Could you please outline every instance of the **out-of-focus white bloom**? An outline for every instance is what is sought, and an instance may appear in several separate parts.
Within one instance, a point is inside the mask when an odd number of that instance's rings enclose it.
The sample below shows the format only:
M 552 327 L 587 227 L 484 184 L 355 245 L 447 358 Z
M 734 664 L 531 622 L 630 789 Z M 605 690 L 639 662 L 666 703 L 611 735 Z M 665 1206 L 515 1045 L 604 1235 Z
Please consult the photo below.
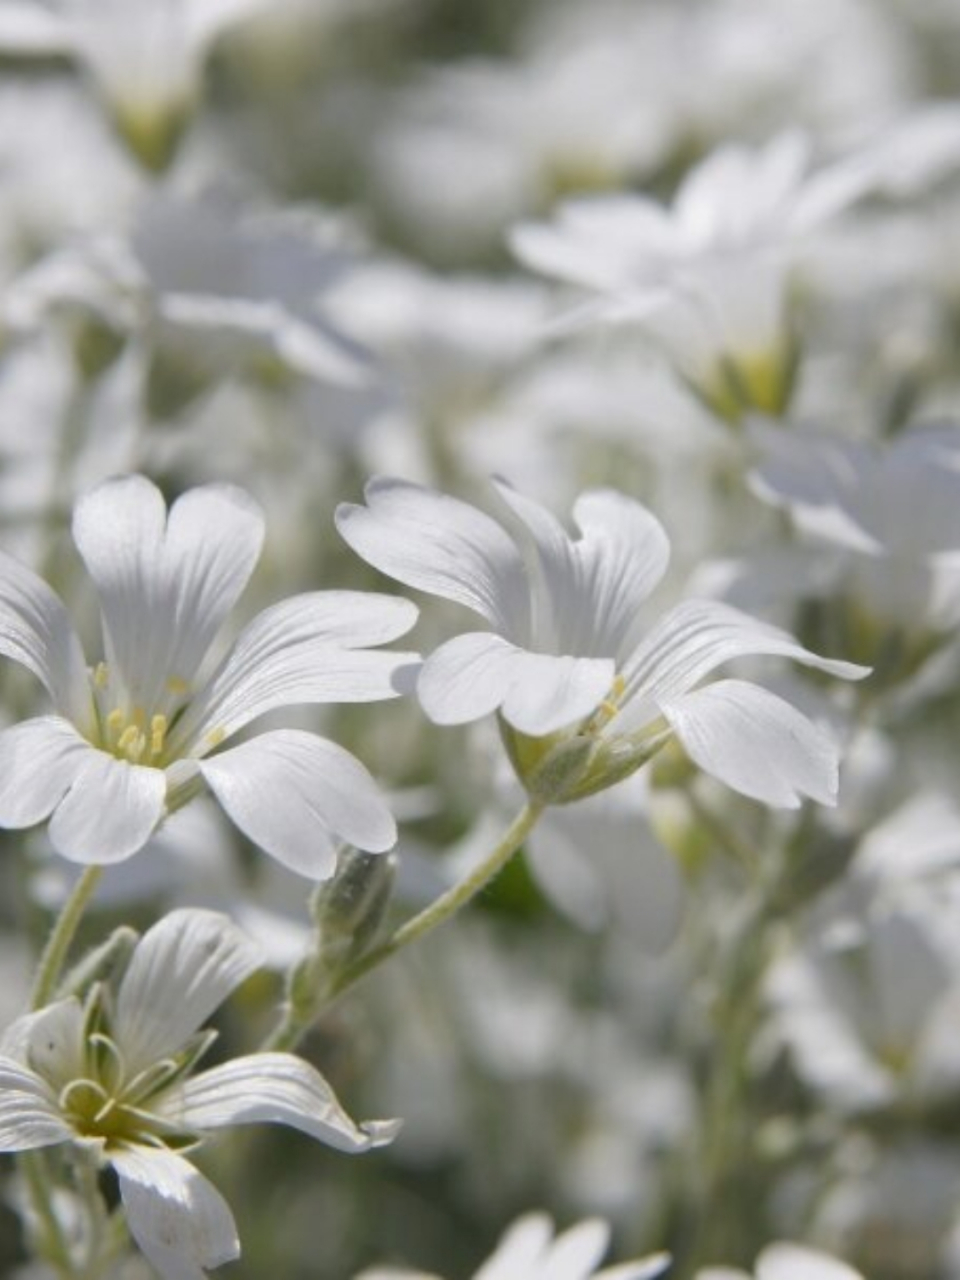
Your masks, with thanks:
M 342 1151 L 363 1152 L 393 1139 L 396 1122 L 353 1123 L 317 1069 L 296 1056 L 282 1053 L 258 1053 L 234 1059 L 194 1076 L 193 1069 L 217 1035 L 200 1029 L 208 1017 L 259 964 L 258 950 L 225 915 L 186 909 L 170 914 L 140 939 L 115 994 L 98 983 L 84 1000 L 71 997 L 14 1022 L 0 1043 L 0 1149 L 11 1153 L 71 1143 L 99 1165 L 114 1168 L 131 1235 L 165 1280 L 195 1280 L 240 1253 L 231 1210 L 215 1188 L 185 1157 L 213 1131 L 239 1124 L 267 1122 L 286 1124 Z
M 337 323 L 381 358 L 418 423 L 439 428 L 482 403 L 509 373 L 515 370 L 540 340 L 549 308 L 543 288 L 529 282 L 492 280 L 477 276 L 438 277 L 406 264 L 394 264 L 372 266 L 353 274 L 330 298 L 330 310 Z
M 475 1275 L 474 1280 L 611 1280 L 652 1280 L 664 1272 L 669 1264 L 669 1255 L 657 1254 L 645 1259 L 596 1270 L 608 1248 L 610 1232 L 606 1224 L 598 1219 L 587 1220 L 555 1237 L 552 1221 L 545 1214 L 532 1213 L 518 1220 L 505 1234 L 496 1250 Z M 428 1273 L 388 1268 L 378 1268 L 363 1273 L 356 1280 L 440 1280 Z
M 362 383 L 369 374 L 362 350 L 331 326 L 323 311 L 324 297 L 341 282 L 351 263 L 341 243 L 336 242 L 332 225 L 295 214 L 245 214 L 214 202 L 153 199 L 145 206 L 131 237 L 131 248 L 148 297 L 147 308 L 159 327 L 158 339 L 176 344 L 185 357 L 199 344 L 201 358 L 215 364 L 219 353 L 229 363 L 271 363 L 312 378 L 350 385 Z
M 575 316 L 575 323 L 641 321 L 678 369 L 723 417 L 735 417 L 750 407 L 770 413 L 782 412 L 790 392 L 794 354 L 786 307 L 788 281 L 797 245 L 870 192 L 910 193 L 960 159 L 960 114 L 945 106 L 903 121 L 888 135 L 828 165 L 813 168 L 811 141 L 799 133 L 784 133 L 758 149 L 729 144 L 717 149 L 685 176 L 670 209 L 643 195 L 619 195 L 577 200 L 563 205 L 553 223 L 519 225 L 512 234 L 513 249 L 527 266 L 600 296 Z
M 352 389 L 371 381 L 368 353 L 329 322 L 324 299 L 350 269 L 351 261 L 332 225 L 306 215 L 244 212 L 212 199 L 192 201 L 155 197 L 141 207 L 128 241 L 112 236 L 88 237 L 46 257 L 17 281 L 14 296 L 6 305 L 24 329 L 42 322 L 59 309 L 95 316 L 119 335 L 136 335 L 146 349 L 148 392 L 157 384 L 161 417 L 167 399 L 179 410 L 217 379 L 239 372 L 271 386 L 291 374 Z
M 781 961 L 774 970 L 769 988 L 778 1028 L 803 1079 L 836 1106 L 854 1111 L 885 1107 L 904 1095 L 912 1098 L 950 1096 L 960 1076 L 960 1034 L 956 1031 L 959 994 L 955 974 L 957 905 L 948 920 L 933 900 L 913 896 L 902 904 L 876 908 L 859 921 L 846 920 L 821 941 Z
M 262 4 L 264 0 L 57 0 L 52 7 L 35 0 L 7 0 L 0 11 L 0 48 L 16 53 L 65 53 L 74 57 L 87 71 L 119 131 L 134 153 L 151 168 L 162 169 L 169 162 L 199 96 L 206 53 L 222 31 Z
M 141 849 L 166 813 L 186 802 L 205 782 L 240 829 L 292 870 L 320 879 L 331 873 L 338 840 L 377 852 L 395 841 L 395 824 L 370 775 L 349 752 L 313 734 L 293 729 L 264 732 L 226 751 L 217 748 L 267 711 L 300 703 L 363 702 L 395 697 L 397 673 L 411 655 L 368 650 L 408 631 L 416 616 L 415 606 L 398 598 L 352 592 L 317 592 L 295 596 L 262 612 L 245 629 L 212 672 L 207 661 L 211 646 L 253 571 L 263 539 L 260 509 L 243 491 L 224 484 L 201 487 L 182 495 L 167 512 L 161 492 L 141 475 L 106 482 L 81 499 L 74 511 L 72 534 L 100 595 L 105 660 L 90 671 L 64 606 L 41 579 L 9 557 L 0 558 L 0 650 L 39 677 L 53 701 L 54 713 L 26 721 L 0 733 L 0 825 L 22 829 L 51 817 L 49 834 L 56 851 L 79 863 L 119 862 Z
M 753 1274 L 756 1280 L 863 1280 L 862 1276 L 850 1266 L 826 1253 L 805 1246 L 784 1242 L 771 1245 L 764 1249 L 756 1260 Z M 697 1272 L 696 1280 L 750 1280 L 749 1273 L 734 1267 L 708 1267 Z
M 344 504 L 337 511 L 338 528 L 349 544 L 373 565 L 406 584 L 464 605 L 484 617 L 491 630 L 463 634 L 445 643 L 425 661 L 417 689 L 426 712 L 437 724 L 463 724 L 497 711 L 505 724 L 513 761 L 528 788 L 545 800 L 573 799 L 612 784 L 634 771 L 675 735 L 699 766 L 740 792 L 775 806 L 796 807 L 802 794 L 832 804 L 837 790 L 837 758 L 833 744 L 792 706 L 755 684 L 731 679 L 696 688 L 717 666 L 745 655 L 780 655 L 844 678 L 861 678 L 868 669 L 817 657 L 783 631 L 717 602 L 688 599 L 647 630 L 642 606 L 666 570 L 670 545 L 658 520 L 639 503 L 612 490 L 587 491 L 576 502 L 573 516 L 582 535 L 574 540 L 546 509 L 503 485 L 497 487 L 516 532 L 512 537 L 496 520 L 464 502 L 403 481 L 380 478 L 367 485 L 367 507 Z
M 917 640 L 952 629 L 960 618 L 960 431 L 953 427 L 909 430 L 885 445 L 803 434 L 768 431 L 757 432 L 763 456 L 751 479 L 758 496 L 789 511 L 799 529 L 820 549 L 820 581 L 816 594 L 842 589 L 850 619 L 851 642 L 869 653 L 871 635 L 879 626 L 896 629 Z M 825 576 L 823 546 L 833 548 L 833 565 Z
M 672 942 L 679 928 L 683 899 L 683 879 L 676 861 L 658 841 L 648 819 L 646 778 L 638 775 L 614 789 L 587 798 L 577 805 L 553 808 L 546 813 L 527 841 L 527 856 L 531 871 L 550 900 L 585 929 L 620 928 L 642 952 L 660 952 Z

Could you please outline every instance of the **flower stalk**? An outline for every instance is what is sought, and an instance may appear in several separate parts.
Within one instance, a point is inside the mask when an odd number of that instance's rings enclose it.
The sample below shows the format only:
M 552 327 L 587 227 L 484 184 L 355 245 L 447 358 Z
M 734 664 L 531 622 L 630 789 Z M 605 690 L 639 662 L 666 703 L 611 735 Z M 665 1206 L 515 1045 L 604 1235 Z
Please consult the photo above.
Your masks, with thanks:
M 544 809 L 543 803 L 531 800 L 523 808 L 491 851 L 471 873 L 419 913 L 400 926 L 382 943 L 363 953 L 323 979 L 319 987 L 291 982 L 282 1019 L 263 1047 L 271 1051 L 291 1051 L 315 1023 L 326 1007 L 367 974 L 408 945 L 423 937 L 451 918 L 489 884 L 507 864 L 536 825 Z

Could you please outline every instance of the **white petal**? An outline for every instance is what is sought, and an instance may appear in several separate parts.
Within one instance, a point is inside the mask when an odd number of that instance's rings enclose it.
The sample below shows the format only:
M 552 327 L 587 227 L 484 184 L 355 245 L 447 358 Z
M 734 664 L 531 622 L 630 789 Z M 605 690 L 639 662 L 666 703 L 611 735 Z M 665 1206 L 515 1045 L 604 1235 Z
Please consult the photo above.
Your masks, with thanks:
M 511 685 L 519 651 L 502 637 L 485 633 L 467 633 L 445 643 L 426 659 L 417 681 L 417 694 L 426 713 L 436 724 L 445 725 L 464 723 L 481 718 L 495 711 L 502 703 Z
M 137 1148 L 111 1154 L 111 1161 L 119 1177 L 119 1189 L 131 1234 L 149 1261 L 166 1280 L 204 1280 L 206 1268 L 215 1268 L 238 1257 L 240 1252 L 235 1223 L 228 1205 L 214 1186 L 184 1159 L 166 1150 Z
M 657 704 L 671 701 L 688 690 L 719 665 L 739 657 L 767 655 L 785 657 L 845 679 L 862 679 L 871 669 L 846 662 L 822 658 L 801 646 L 788 632 L 719 602 L 707 600 L 688 600 L 670 610 L 648 634 L 628 660 L 622 672 L 628 688 L 623 702 L 633 701 L 622 710 L 620 722 L 624 729 L 638 726 L 657 714 Z
M 232 364 L 273 352 L 293 370 L 322 381 L 353 388 L 362 385 L 370 379 L 369 363 L 354 345 L 325 325 L 319 317 L 308 323 L 296 317 L 285 307 L 275 301 L 216 296 L 209 294 L 169 293 L 163 296 L 160 307 L 163 319 L 177 328 L 182 339 L 195 338 L 209 355 L 219 352 Z
M 165 1114 L 196 1132 L 248 1123 L 277 1123 L 287 1125 L 344 1152 L 362 1152 L 390 1141 L 398 1130 L 400 1122 L 372 1122 L 357 1126 L 341 1107 L 331 1087 L 312 1065 L 290 1053 L 260 1053 L 241 1057 L 193 1077 L 160 1104 Z
M 364 592 L 330 591 L 302 594 L 263 611 L 247 626 L 206 688 L 198 695 L 167 742 L 172 753 L 187 749 L 199 755 L 268 710 L 297 704 L 377 701 L 396 697 L 405 689 L 403 672 L 420 659 L 413 653 L 372 651 L 367 648 L 391 641 L 415 625 L 417 606 L 401 598 Z
M 500 483 L 497 491 L 533 539 L 539 566 L 540 597 L 535 615 L 536 647 L 563 654 L 609 657 L 622 655 L 638 625 L 640 606 L 662 577 L 669 559 L 669 542 L 659 521 L 638 502 L 612 490 L 590 490 L 579 496 L 573 513 L 583 536 L 573 540 L 554 517 L 538 503 Z
M 551 1219 L 544 1213 L 530 1213 L 522 1217 L 510 1226 L 501 1239 L 494 1253 L 475 1276 L 473 1280 L 512 1280 L 519 1276 L 536 1276 L 548 1249 L 553 1235 L 553 1225 Z
M 757 1280 L 862 1280 L 860 1274 L 845 1263 L 821 1251 L 790 1243 L 783 1242 L 771 1245 L 764 1249 L 758 1258 L 755 1267 Z
M 0 732 L 0 826 L 17 829 L 32 826 L 48 817 L 71 786 L 92 748 L 65 719 L 50 716 L 29 720 Z
M 142 848 L 162 817 L 166 793 L 166 779 L 163 771 L 129 764 L 87 745 L 71 787 L 53 814 L 49 828 L 51 843 L 62 856 L 82 864 L 109 864 L 122 861 Z
M 669 564 L 670 544 L 662 525 L 642 504 L 613 490 L 593 490 L 580 495 L 574 506 L 574 517 L 583 534 L 583 552 L 591 582 L 595 629 L 617 653 L 629 642 L 636 627 L 639 607 L 661 580 Z
M 74 1135 L 61 1117 L 50 1087 L 41 1077 L 27 1067 L 9 1058 L 0 1057 L 0 1151 L 13 1152 L 39 1148 L 70 1140 Z
M 597 707 L 612 685 L 615 664 L 608 659 L 578 659 L 528 653 L 515 647 L 501 637 L 484 633 L 467 633 L 440 646 L 424 663 L 416 690 L 427 715 L 437 724 L 458 724 L 478 719 L 500 708 L 509 722 L 521 731 L 536 735 L 546 734 L 585 717 Z
M 188 491 L 172 505 L 168 519 L 163 497 L 154 484 L 140 475 L 105 482 L 81 499 L 74 512 L 73 531 L 76 544 L 98 588 L 109 642 L 109 658 L 116 662 L 132 702 L 155 710 L 170 703 L 177 685 L 191 682 L 214 636 L 247 583 L 259 555 L 263 534 L 263 517 L 258 507 L 246 493 L 230 485 L 209 485 Z
M 24 1041 L 25 1060 L 57 1092 L 74 1079 L 86 1074 L 83 1037 L 84 1013 L 78 998 L 72 997 L 56 1002 L 22 1019 L 22 1029 L 20 1034 Z
M 664 1251 L 647 1257 L 602 1270 L 596 1274 L 595 1280 L 654 1280 L 667 1270 L 671 1262 L 671 1256 Z M 703 1280 L 704 1272 L 699 1272 L 696 1280 Z M 750 1280 L 745 1275 L 742 1280 Z
M 69 27 L 60 16 L 50 12 L 39 4 L 12 0 L 6 0 L 0 8 L 0 51 L 17 55 L 44 55 L 69 53 L 72 49 Z
M 119 988 L 114 1025 L 115 1036 L 131 1071 L 136 1071 L 178 1050 L 186 1040 L 260 963 L 260 950 L 227 916 L 207 910 L 183 909 L 171 913 L 145 933 L 137 945 Z
M 371 481 L 365 489 L 367 507 L 343 503 L 336 511 L 337 529 L 354 551 L 383 572 L 409 586 L 462 604 L 486 618 L 497 630 L 520 637 L 525 634 L 528 615 L 528 589 L 521 555 L 504 530 L 490 517 L 463 501 L 407 482 L 380 477 Z
M 725 679 L 663 705 L 663 711 L 694 763 L 738 792 L 775 807 L 797 808 L 803 795 L 829 805 L 837 803 L 838 759 L 834 743 L 796 708 L 763 688 L 743 681 Z
M 591 1219 L 580 1223 L 558 1236 L 551 1246 L 544 1265 L 544 1274 L 551 1280 L 585 1280 L 592 1275 L 607 1250 L 610 1236 L 609 1226 L 603 1220 Z
M 442 1280 L 434 1273 L 427 1273 L 402 1269 L 376 1267 L 371 1270 L 365 1270 L 357 1276 L 355 1280 Z
M 0 553 L 0 654 L 19 662 L 40 679 L 51 696 L 57 709 L 74 720 L 85 724 L 92 710 L 84 655 L 65 608 L 60 600 L 39 577 L 5 553 Z
M 293 871 L 317 880 L 328 877 L 334 870 L 337 845 L 346 842 L 372 852 L 386 851 L 396 842 L 396 825 L 371 775 L 357 759 L 339 746 L 312 733 L 289 729 L 262 734 L 233 749 L 222 752 L 199 764 L 203 775 L 229 816 L 249 838 Z
M 509 723 L 522 732 L 535 736 L 548 734 L 581 720 L 597 708 L 611 688 L 615 673 L 613 659 L 560 657 L 537 654 L 519 654 L 512 685 L 502 706 L 502 714 Z

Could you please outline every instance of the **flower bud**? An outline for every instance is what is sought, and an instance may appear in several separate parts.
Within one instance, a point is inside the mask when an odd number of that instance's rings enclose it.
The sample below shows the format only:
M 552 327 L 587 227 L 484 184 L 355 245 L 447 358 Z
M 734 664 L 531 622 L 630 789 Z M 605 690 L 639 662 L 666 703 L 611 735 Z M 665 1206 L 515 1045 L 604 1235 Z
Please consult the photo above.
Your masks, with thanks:
M 396 868 L 396 857 L 392 854 L 372 854 L 350 848 L 341 854 L 336 872 L 332 878 L 319 886 L 313 900 L 312 909 L 319 939 L 317 955 L 324 967 L 353 959 L 367 950 L 380 927 L 391 896 Z

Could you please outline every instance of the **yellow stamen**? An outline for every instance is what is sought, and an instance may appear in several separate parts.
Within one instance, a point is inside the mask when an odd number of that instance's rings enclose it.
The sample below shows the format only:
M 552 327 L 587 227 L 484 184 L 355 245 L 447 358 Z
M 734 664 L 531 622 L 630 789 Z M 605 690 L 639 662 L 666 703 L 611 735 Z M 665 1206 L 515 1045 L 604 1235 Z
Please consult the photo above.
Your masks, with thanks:
M 125 755 L 133 762 L 139 761 L 146 745 L 146 740 L 142 730 L 132 723 L 122 733 L 117 743 L 117 750 Z
M 225 730 L 220 727 L 216 727 L 207 734 L 207 741 L 210 746 L 214 747 L 220 744 L 225 739 L 226 735 Z
M 626 688 L 626 683 L 623 675 L 616 675 L 612 684 L 609 696 L 602 701 L 595 715 L 596 728 L 603 728 L 619 711 L 619 700 L 622 696 Z
M 187 681 L 181 677 L 174 675 L 167 680 L 166 685 L 168 692 L 175 696 L 183 696 L 189 692 L 189 685 Z
M 109 731 L 115 735 L 119 735 L 123 732 L 126 722 L 126 718 L 123 712 L 120 708 L 116 708 L 110 712 L 106 718 L 106 724 Z
M 107 687 L 109 680 L 109 674 L 107 664 L 101 661 L 95 666 L 92 676 L 94 685 L 98 690 L 102 690 Z
M 168 724 L 167 717 L 161 714 L 157 714 L 152 717 L 150 724 L 151 735 L 150 740 L 150 750 L 153 755 L 159 755 L 163 749 Z

